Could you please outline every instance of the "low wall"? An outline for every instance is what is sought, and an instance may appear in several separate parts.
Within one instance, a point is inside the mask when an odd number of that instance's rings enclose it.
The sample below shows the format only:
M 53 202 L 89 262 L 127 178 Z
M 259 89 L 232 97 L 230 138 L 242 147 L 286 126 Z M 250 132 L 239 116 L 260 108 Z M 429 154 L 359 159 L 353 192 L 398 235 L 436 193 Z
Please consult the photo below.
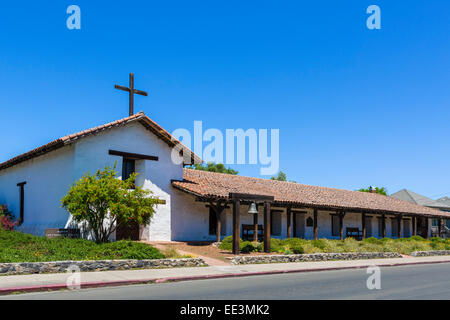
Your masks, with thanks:
M 164 259 L 142 260 L 117 260 L 65 261 L 43 262 L 6 263 L 0 263 L 0 275 L 36 274 L 39 273 L 65 273 L 69 267 L 78 267 L 81 272 L 94 271 L 122 270 L 139 269 L 162 268 L 187 267 L 194 267 L 207 266 L 203 259 L 197 258 L 186 258 L 182 259 Z
M 450 250 L 436 250 L 432 251 L 416 251 L 411 253 L 410 255 L 413 256 L 417 257 L 426 256 L 435 256 L 450 255 Z
M 303 262 L 321 261 L 340 260 L 354 260 L 369 259 L 392 258 L 402 258 L 402 254 L 391 252 L 375 252 L 355 253 L 352 252 L 348 253 L 324 253 L 304 254 L 282 255 L 269 255 L 247 256 L 236 256 L 231 261 L 232 264 L 248 264 L 271 263 Z

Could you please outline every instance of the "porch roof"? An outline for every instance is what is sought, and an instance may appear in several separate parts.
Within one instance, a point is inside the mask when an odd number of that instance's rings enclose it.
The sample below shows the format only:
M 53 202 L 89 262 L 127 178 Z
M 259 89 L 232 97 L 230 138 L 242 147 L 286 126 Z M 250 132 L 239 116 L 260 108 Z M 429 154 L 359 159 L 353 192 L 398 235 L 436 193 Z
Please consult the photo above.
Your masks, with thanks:
M 172 185 L 176 188 L 204 199 L 228 199 L 229 193 L 241 193 L 274 196 L 274 204 L 298 207 L 307 207 L 325 210 L 344 210 L 348 211 L 414 215 L 450 218 L 450 213 L 422 206 L 379 194 L 353 191 L 288 182 L 218 173 L 189 169 L 183 169 L 183 181 L 173 181 Z

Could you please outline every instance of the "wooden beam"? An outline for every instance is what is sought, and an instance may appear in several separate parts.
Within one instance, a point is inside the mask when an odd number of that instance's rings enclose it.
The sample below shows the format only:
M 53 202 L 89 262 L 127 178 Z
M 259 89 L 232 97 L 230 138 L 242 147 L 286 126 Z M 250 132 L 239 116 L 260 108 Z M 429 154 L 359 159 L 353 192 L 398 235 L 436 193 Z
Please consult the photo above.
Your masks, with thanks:
M 402 217 L 401 215 L 397 217 L 398 225 L 398 238 L 402 238 L 403 237 L 402 232 L 403 234 L 402 229 Z
M 238 255 L 240 252 L 239 244 L 240 240 L 240 204 L 239 200 L 235 199 L 233 202 L 233 234 L 232 232 L 233 238 L 233 254 Z
M 109 150 L 109 153 L 110 155 L 121 156 L 128 159 L 141 160 L 147 160 L 158 161 L 159 158 L 157 156 L 153 156 L 141 154 L 131 153 L 118 151 L 116 150 Z
M 343 220 L 345 213 L 343 212 L 339 212 L 338 214 L 339 218 L 339 222 L 340 234 L 340 240 L 343 240 L 344 236 L 343 235 Z
M 253 237 L 253 241 L 257 242 L 258 240 L 258 213 L 254 213 L 253 220 L 253 231 L 254 235 Z
M 271 227 L 270 222 L 270 216 L 271 212 L 270 207 L 270 202 L 264 202 L 264 252 L 269 253 L 270 253 L 270 235 L 271 237 L 270 231 Z
M 412 222 L 413 236 L 416 236 L 417 234 L 417 220 L 416 216 L 413 216 L 412 218 Z
M 272 202 L 274 201 L 274 197 L 273 196 L 259 195 L 254 194 L 234 193 L 229 193 L 229 198 L 232 199 L 238 199 L 244 201 L 253 201 L 268 202 Z
M 294 237 L 296 238 L 297 236 L 297 214 L 294 212 L 292 212 L 292 217 L 293 236 Z
M 425 218 L 426 232 L 426 239 L 429 239 L 430 237 L 429 222 L 429 218 Z
M 441 233 L 442 229 L 441 230 L 442 226 L 442 219 L 440 218 L 438 218 L 438 237 L 441 237 Z
M 386 218 L 385 214 L 382 214 L 382 237 L 385 238 L 386 236 Z
M 364 213 L 362 213 L 362 239 L 365 239 L 366 237 L 366 214 Z
M 292 236 L 291 216 L 291 208 L 289 205 L 286 210 L 287 228 L 287 238 L 291 238 Z
M 316 209 L 314 209 L 313 214 L 313 223 L 314 235 L 314 239 L 317 240 L 318 238 L 318 210 Z

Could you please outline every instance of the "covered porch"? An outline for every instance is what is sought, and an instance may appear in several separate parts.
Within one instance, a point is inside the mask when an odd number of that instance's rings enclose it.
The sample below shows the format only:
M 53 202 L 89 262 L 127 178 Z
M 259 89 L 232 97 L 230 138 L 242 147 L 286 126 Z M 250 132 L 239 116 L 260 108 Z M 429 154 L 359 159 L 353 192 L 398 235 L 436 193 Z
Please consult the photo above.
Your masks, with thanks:
M 428 239 L 431 235 L 431 219 L 438 219 L 440 225 L 449 217 L 449 213 L 422 206 L 379 194 L 314 186 L 256 178 L 185 169 L 184 181 L 172 181 L 172 186 L 194 197 L 196 204 L 203 204 L 203 208 L 209 209 L 209 240 L 219 241 L 225 236 L 232 235 L 235 255 L 239 252 L 239 238 L 245 237 L 250 240 L 263 239 L 265 252 L 270 252 L 270 238 L 296 238 L 315 239 L 323 238 L 334 239 L 344 239 L 348 237 L 363 239 L 370 237 L 383 238 L 400 238 L 418 235 Z M 195 217 L 202 213 L 195 209 Z

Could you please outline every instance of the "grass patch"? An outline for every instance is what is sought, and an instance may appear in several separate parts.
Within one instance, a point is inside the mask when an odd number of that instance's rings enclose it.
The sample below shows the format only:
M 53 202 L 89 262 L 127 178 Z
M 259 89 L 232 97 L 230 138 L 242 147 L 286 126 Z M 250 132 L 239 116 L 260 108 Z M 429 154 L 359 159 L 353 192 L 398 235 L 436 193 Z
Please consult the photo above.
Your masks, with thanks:
M 158 259 L 165 258 L 165 255 L 155 248 L 147 244 L 129 241 L 120 241 L 101 244 L 96 244 L 95 242 L 83 239 L 56 238 L 52 239 L 26 234 L 16 231 L 5 231 L 0 229 L 0 262 L 4 263 L 9 262 L 39 262 L 69 260 L 101 260 L 124 259 Z
M 403 254 L 409 254 L 414 251 L 450 250 L 450 239 L 434 238 L 427 240 L 419 236 L 414 236 L 410 238 L 394 239 L 386 238 L 378 239 L 373 237 L 358 241 L 352 238 L 347 238 L 344 240 L 332 240 L 328 239 L 308 240 L 298 238 L 282 239 L 271 239 L 271 251 L 282 254 L 321 253 L 367 252 L 395 252 Z M 251 252 L 263 252 L 263 244 L 254 242 L 244 241 L 240 240 L 240 249 L 242 253 Z M 232 236 L 224 238 L 219 248 L 225 250 L 232 250 Z

